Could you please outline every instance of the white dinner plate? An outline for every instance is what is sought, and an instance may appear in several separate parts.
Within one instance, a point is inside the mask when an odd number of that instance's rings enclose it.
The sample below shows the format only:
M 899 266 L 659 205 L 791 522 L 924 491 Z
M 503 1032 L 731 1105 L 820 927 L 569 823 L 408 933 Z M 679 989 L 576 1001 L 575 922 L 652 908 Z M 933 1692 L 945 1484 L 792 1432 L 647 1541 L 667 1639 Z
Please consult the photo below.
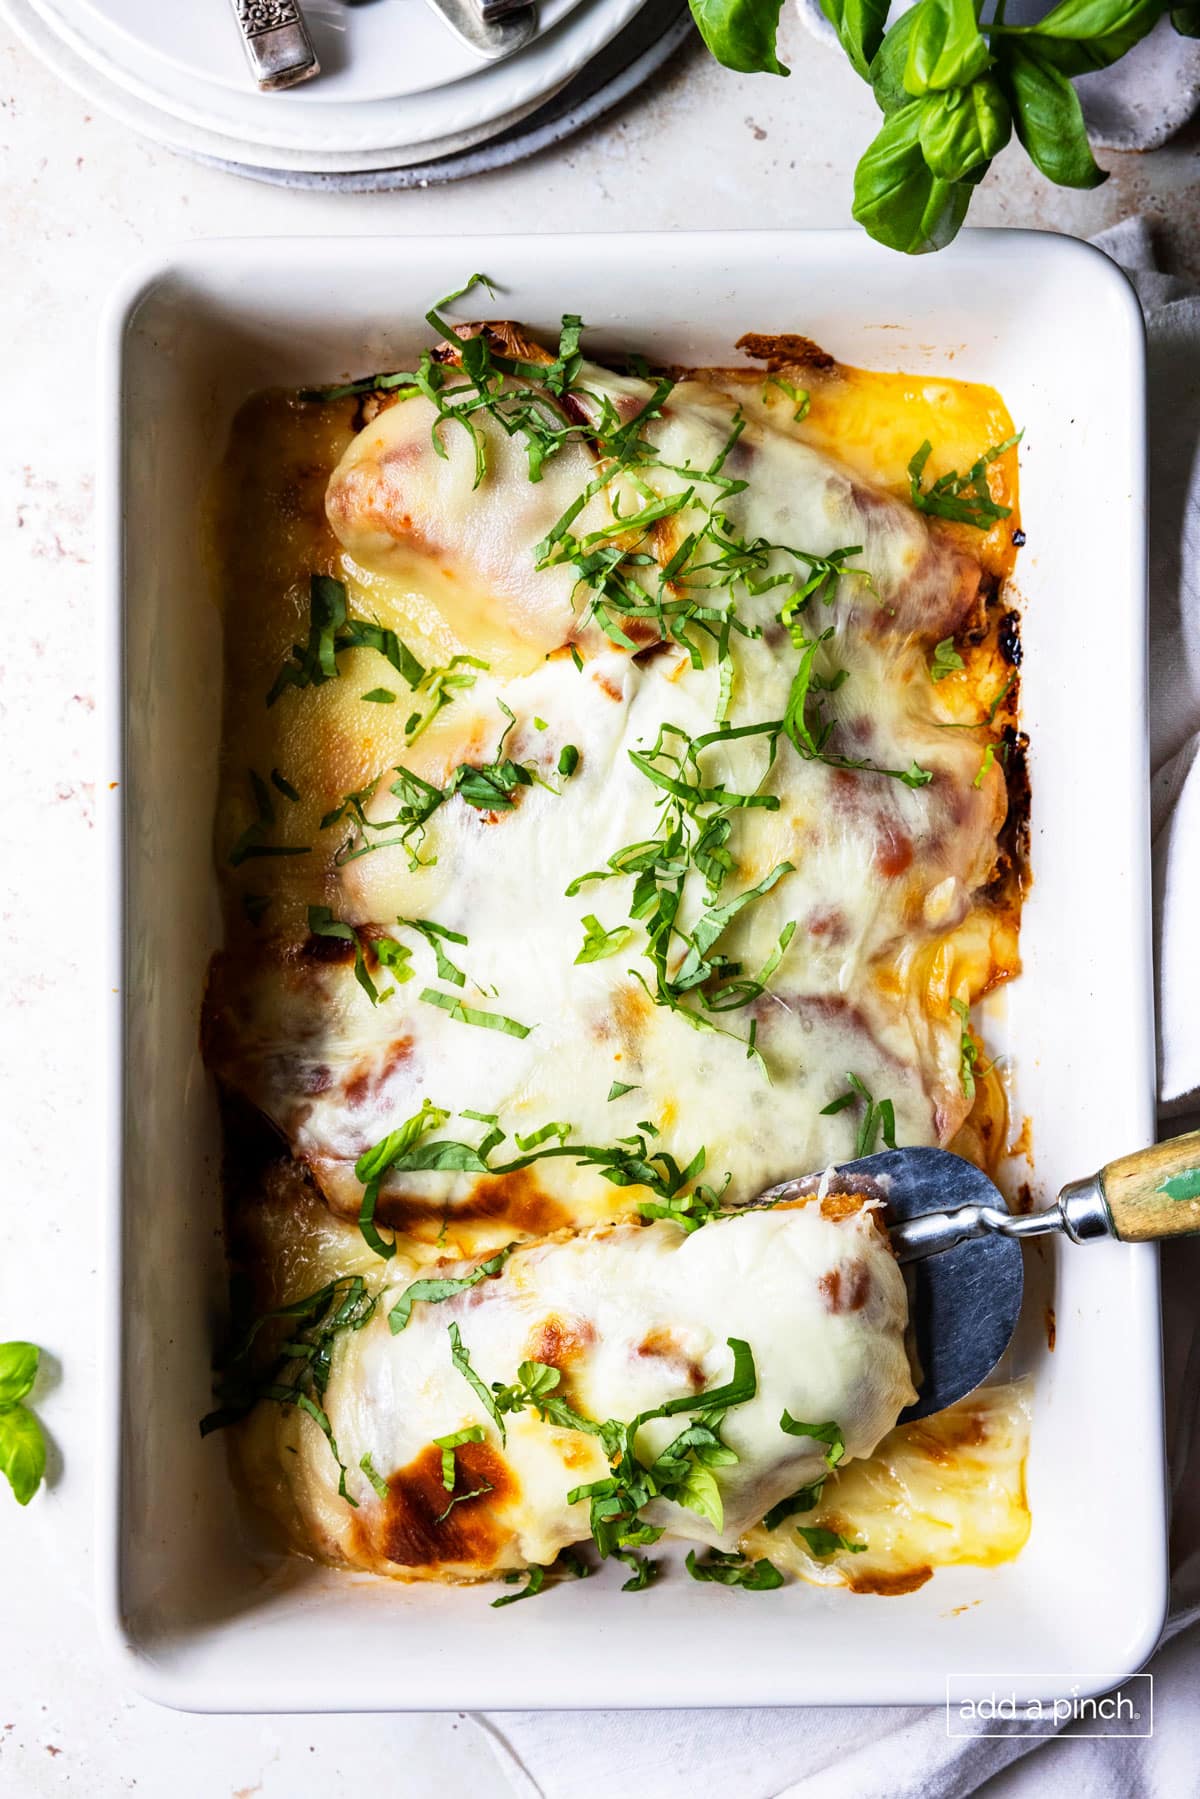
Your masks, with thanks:
M 57 74 L 85 98 L 142 135 L 169 148 L 235 170 L 243 166 L 284 175 L 293 172 L 323 175 L 362 173 L 432 161 L 485 142 L 538 109 L 556 90 L 538 97 L 511 112 L 460 132 L 414 144 L 395 143 L 371 152 L 337 153 L 299 152 L 250 143 L 198 127 L 175 117 L 108 80 L 91 60 L 79 54 L 56 28 L 49 25 L 33 0 L 0 0 L 0 17 L 7 21 L 20 39 Z
M 483 66 L 482 60 L 450 31 L 426 0 L 370 0 L 353 6 L 345 0 L 303 0 L 303 10 L 322 69 L 322 78 L 295 90 L 305 104 L 373 101 L 396 98 L 461 79 Z M 163 0 L 71 0 L 65 11 L 90 14 L 95 22 L 124 36 L 129 43 L 171 64 L 191 80 L 203 80 L 243 92 L 252 87 L 230 0 L 190 0 L 185 4 L 165 4 Z M 539 7 L 539 32 L 552 27 L 577 0 L 543 0 Z
M 55 35 L 108 82 L 185 125 L 230 140 L 224 147 L 202 151 L 239 160 L 307 169 L 384 166 L 364 160 L 365 153 L 389 152 L 383 162 L 395 162 L 397 148 L 478 140 L 512 122 L 560 88 L 621 30 L 643 0 L 578 0 L 523 51 L 501 62 L 475 65 L 475 72 L 449 83 L 397 99 L 308 106 L 302 92 L 264 95 L 249 87 L 243 91 L 196 79 L 108 24 L 80 0 L 26 0 Z M 330 156 L 354 160 L 333 163 L 318 159 Z

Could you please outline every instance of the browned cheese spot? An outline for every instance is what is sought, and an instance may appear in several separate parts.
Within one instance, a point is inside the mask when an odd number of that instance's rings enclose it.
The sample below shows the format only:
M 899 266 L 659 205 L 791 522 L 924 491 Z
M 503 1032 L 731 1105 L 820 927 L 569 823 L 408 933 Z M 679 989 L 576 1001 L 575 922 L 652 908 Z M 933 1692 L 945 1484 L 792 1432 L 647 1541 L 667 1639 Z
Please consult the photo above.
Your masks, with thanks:
M 455 1224 L 473 1220 L 495 1220 L 521 1235 L 546 1235 L 571 1223 L 570 1212 L 540 1187 L 530 1169 L 519 1169 L 509 1173 L 479 1178 L 467 1198 L 453 1203 L 451 1210 Z M 444 1214 L 445 1208 L 443 1201 L 412 1193 L 385 1191 L 378 1204 L 378 1218 L 399 1231 Z
M 858 1260 L 832 1269 L 818 1278 L 817 1286 L 829 1312 L 834 1315 L 847 1314 L 861 1309 L 866 1304 L 871 1288 L 870 1276 L 865 1264 Z
M 483 1569 L 493 1566 L 509 1534 L 497 1521 L 496 1510 L 517 1496 L 518 1486 L 510 1466 L 501 1454 L 486 1443 L 467 1443 L 455 1449 L 456 1483 L 452 1493 L 442 1483 L 442 1451 L 432 1443 L 388 1480 L 388 1499 L 352 1522 L 351 1533 L 356 1548 L 405 1568 L 454 1565 Z M 450 1498 L 486 1486 L 492 1490 L 474 1498 L 464 1498 L 447 1512 Z
M 595 1330 L 587 1320 L 566 1320 L 552 1313 L 538 1325 L 531 1334 L 527 1353 L 529 1358 L 554 1367 L 567 1374 L 573 1364 L 583 1359 L 595 1338 Z
M 845 1569 L 848 1584 L 855 1593 L 893 1597 L 910 1593 L 920 1588 L 932 1578 L 933 1571 L 931 1565 L 923 1564 L 912 1569 L 891 1574 L 880 1572 L 866 1572 L 856 1573 Z
M 685 1350 L 678 1336 L 667 1327 L 656 1327 L 649 1331 L 635 1351 L 640 1358 L 652 1358 L 662 1360 L 688 1384 L 693 1392 L 701 1391 L 705 1383 L 705 1376 L 702 1368 Z
M 744 334 L 737 340 L 736 348 L 751 359 L 766 362 L 771 371 L 788 365 L 818 369 L 829 369 L 835 365 L 834 358 L 806 336 L 792 333 L 751 333 Z

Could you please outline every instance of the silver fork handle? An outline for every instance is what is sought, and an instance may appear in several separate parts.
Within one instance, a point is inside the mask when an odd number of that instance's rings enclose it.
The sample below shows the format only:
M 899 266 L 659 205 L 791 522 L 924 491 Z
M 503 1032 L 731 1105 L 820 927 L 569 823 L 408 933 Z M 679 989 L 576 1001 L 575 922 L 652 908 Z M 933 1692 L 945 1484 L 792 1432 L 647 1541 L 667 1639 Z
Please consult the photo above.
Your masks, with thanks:
M 268 92 L 287 88 L 319 74 L 319 65 L 298 0 L 232 0 L 233 9 L 242 34 L 243 43 L 251 70 L 260 89 Z
M 1115 1236 L 1110 1214 L 1097 1180 L 1093 1178 L 1064 1186 L 1055 1205 L 1041 1212 L 1015 1215 L 996 1207 L 971 1204 L 949 1212 L 918 1215 L 891 1224 L 889 1235 L 896 1258 L 901 1264 L 920 1260 L 953 1247 L 960 1242 L 990 1234 L 1022 1239 L 1062 1232 L 1077 1244 Z

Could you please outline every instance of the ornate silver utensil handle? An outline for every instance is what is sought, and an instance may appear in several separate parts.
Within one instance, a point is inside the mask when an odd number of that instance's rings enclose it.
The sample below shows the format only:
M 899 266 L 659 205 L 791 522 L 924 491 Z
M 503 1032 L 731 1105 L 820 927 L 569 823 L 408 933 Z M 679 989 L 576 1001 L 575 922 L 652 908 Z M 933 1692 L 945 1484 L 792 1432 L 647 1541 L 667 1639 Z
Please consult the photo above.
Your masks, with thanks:
M 233 9 L 241 31 L 248 62 L 259 88 L 266 92 L 286 88 L 319 74 L 319 65 L 298 0 L 232 0 Z

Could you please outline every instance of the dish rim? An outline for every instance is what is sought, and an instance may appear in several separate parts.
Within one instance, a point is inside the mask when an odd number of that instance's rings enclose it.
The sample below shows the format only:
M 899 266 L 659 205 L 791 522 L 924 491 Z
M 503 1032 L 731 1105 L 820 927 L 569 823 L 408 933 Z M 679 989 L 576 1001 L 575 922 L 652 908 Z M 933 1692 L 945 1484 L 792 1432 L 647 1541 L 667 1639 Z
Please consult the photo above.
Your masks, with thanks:
M 310 1694 L 289 1701 L 280 1680 L 269 1704 L 220 1679 L 197 1683 L 157 1660 L 124 1617 L 123 1384 L 126 1375 L 124 1141 L 126 1016 L 124 993 L 127 926 L 124 859 L 127 703 L 124 684 L 125 606 L 123 520 L 126 494 L 124 381 L 127 338 L 141 305 L 160 285 L 189 272 L 244 274 L 265 262 L 282 271 L 292 257 L 328 259 L 323 239 L 293 237 L 264 240 L 233 238 L 202 240 L 148 254 L 126 273 L 109 301 L 101 325 L 99 500 L 97 543 L 101 588 L 99 616 L 103 778 L 99 786 L 105 926 L 103 1035 L 99 1057 L 107 1145 L 103 1181 L 104 1252 L 99 1404 L 100 1452 L 97 1486 L 97 1612 L 102 1638 L 127 1678 L 145 1695 L 167 1705 L 201 1711 L 313 1710 Z M 1132 434 L 1129 449 L 1130 505 L 1145 511 L 1144 324 L 1136 296 L 1121 270 L 1093 246 L 1051 232 L 965 231 L 960 256 L 977 253 L 988 240 L 1007 254 L 1033 253 L 1075 259 L 1125 300 L 1132 354 L 1127 369 Z M 1158 1639 L 1167 1603 L 1166 1490 L 1160 1454 L 1154 1491 L 1146 1493 L 1143 1522 L 1161 1545 L 1155 1582 L 1130 1609 L 1124 1647 L 1111 1667 L 1088 1677 L 1085 1692 L 1104 1691 L 1142 1663 Z M 1163 1403 L 1156 1250 L 1125 1250 L 1142 1312 L 1149 1411 L 1142 1420 L 1144 1440 L 1161 1442 Z M 1144 922 L 1139 958 L 1145 975 L 1138 1059 L 1146 1076 L 1140 1111 L 1153 1134 L 1153 989 L 1149 977 L 1148 789 L 1135 805 L 1129 837 L 1146 845 L 1133 877 Z M 850 269 L 865 240 L 856 231 L 671 233 L 672 246 L 694 250 L 698 272 L 715 246 L 799 240 L 835 266 L 839 256 Z M 935 1683 L 898 1671 L 894 1683 L 868 1693 L 819 1691 L 809 1698 L 782 1697 L 776 1687 L 736 1696 L 736 1704 L 919 1703 L 936 1699 Z M 417 1681 L 404 1709 L 528 1706 L 504 1674 L 491 1685 L 448 1697 Z M 478 267 L 481 242 L 519 258 L 546 245 L 547 235 L 470 236 L 410 240 Z M 1144 528 L 1137 558 L 1133 654 L 1139 659 L 1142 695 L 1141 737 L 1146 739 L 1144 599 L 1147 561 Z M 549 233 L 550 240 L 578 248 L 645 244 L 655 233 Z M 594 1699 L 561 1690 L 546 1708 L 629 1704 L 604 1687 Z M 1069 1677 L 1042 1678 L 1035 1670 L 1018 1676 L 1030 1694 L 1048 1697 L 1071 1690 Z M 346 252 L 405 249 L 404 238 L 354 237 L 339 241 Z M 674 1684 L 636 1701 L 639 1706 L 696 1704 Z M 381 1709 L 377 1690 L 356 1701 L 334 1700 L 327 1709 Z

